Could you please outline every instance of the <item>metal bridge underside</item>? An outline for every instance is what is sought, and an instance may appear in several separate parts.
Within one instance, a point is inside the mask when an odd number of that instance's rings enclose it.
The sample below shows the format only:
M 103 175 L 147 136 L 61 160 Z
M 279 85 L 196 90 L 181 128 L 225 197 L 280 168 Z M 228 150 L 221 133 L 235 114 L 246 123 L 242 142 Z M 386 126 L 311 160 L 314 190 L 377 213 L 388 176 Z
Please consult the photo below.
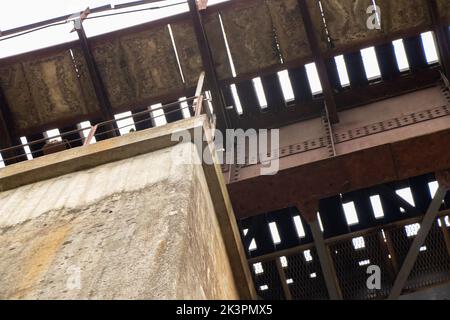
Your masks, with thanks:
M 274 176 L 260 176 L 260 164 L 226 165 L 222 167 L 258 294 L 265 299 L 360 299 L 395 298 L 404 293 L 450 282 L 450 257 L 448 173 L 450 166 L 450 94 L 447 80 L 450 76 L 450 3 L 446 0 L 376 0 L 383 14 L 381 29 L 366 29 L 367 9 L 373 1 L 338 0 L 322 1 L 322 13 L 317 0 L 233 0 L 199 10 L 194 0 L 189 0 L 189 12 L 87 39 L 83 28 L 77 30 L 79 40 L 0 60 L 0 150 L 21 144 L 20 137 L 25 137 L 30 141 L 44 139 L 44 131 L 58 128 L 62 134 L 73 131 L 82 120 L 94 123 L 114 120 L 114 114 L 131 110 L 136 124 L 149 106 L 158 103 L 173 105 L 180 97 L 193 97 L 199 74 L 206 71 L 206 86 L 211 92 L 218 128 L 280 128 L 280 171 Z M 382 76 L 372 81 L 366 78 L 361 50 L 374 45 Z M 432 31 L 436 40 L 440 63 L 428 64 L 421 43 L 421 33 Z M 381 290 L 367 290 L 366 261 L 380 266 L 383 274 Z M 402 72 L 398 69 L 392 40 L 403 39 L 410 69 Z M 306 64 L 315 62 L 323 93 L 313 94 L 307 80 Z M 285 101 L 277 73 L 287 69 L 295 98 L 291 101 Z M 351 85 L 341 86 L 334 57 L 343 54 Z M 260 76 L 268 107 L 260 108 L 252 79 Z M 359 221 L 350 225 L 346 222 L 343 203 L 354 202 Z M 6 165 L 27 160 L 22 151 L 1 152 Z M 384 215 L 378 219 L 370 202 L 371 196 L 379 196 Z M 176 107 L 166 111 L 167 122 L 179 121 L 184 116 Z M 274 244 L 268 224 L 276 222 L 282 242 Z M 243 108 L 243 114 L 238 114 L 230 85 L 235 85 Z M 410 188 L 414 205 L 398 195 L 395 190 Z M 417 224 L 428 225 L 411 237 L 406 230 Z M 299 235 L 293 222 L 298 215 L 304 227 L 304 235 Z M 136 130 L 143 130 L 155 125 L 149 122 L 136 125 Z M 436 182 L 440 185 L 435 195 L 431 194 L 428 186 Z M 236 75 L 232 73 L 226 43 L 233 59 Z M 168 29 L 169 24 L 173 32 L 176 53 Z M 31 150 L 41 150 L 43 143 L 32 146 Z M 257 248 L 249 250 L 253 240 Z M 354 239 L 361 245 L 356 250 Z

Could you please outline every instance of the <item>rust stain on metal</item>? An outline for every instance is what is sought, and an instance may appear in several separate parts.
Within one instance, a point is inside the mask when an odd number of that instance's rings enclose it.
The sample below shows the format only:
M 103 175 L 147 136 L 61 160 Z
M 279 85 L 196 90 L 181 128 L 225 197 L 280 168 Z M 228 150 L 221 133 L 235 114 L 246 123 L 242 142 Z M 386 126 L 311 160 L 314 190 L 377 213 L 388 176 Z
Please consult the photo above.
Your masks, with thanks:
M 310 55 L 311 53 L 305 31 L 298 3 L 298 0 L 272 0 L 266 2 L 269 9 L 280 47 L 284 60 L 287 62 L 297 59 L 304 58 Z
M 274 211 L 301 202 L 313 201 L 337 194 L 350 191 L 354 188 L 368 187 L 373 180 L 384 182 L 395 180 L 396 176 L 393 163 L 389 151 L 389 146 L 385 145 L 354 153 L 320 161 L 280 171 L 276 176 L 259 176 L 255 178 L 234 183 L 227 185 L 237 218 L 241 218 L 266 212 Z
M 221 13 L 225 30 L 230 48 L 237 75 L 256 71 L 279 63 L 279 61 L 271 16 L 268 8 L 264 2 L 258 3 L 239 4 Z
M 382 30 L 387 33 L 391 33 L 412 28 L 429 25 L 431 24 L 431 19 L 427 5 L 427 0 L 398 0 L 394 1 L 390 0 L 377 0 L 377 5 L 379 5 L 381 10 L 381 22 Z
M 214 14 L 205 16 L 203 20 L 204 25 L 206 34 L 210 47 L 211 52 L 217 73 L 218 79 L 224 79 L 232 77 L 231 69 L 227 54 L 227 51 L 223 37 L 222 31 L 218 14 L 216 13 Z
M 443 21 L 450 22 L 450 2 L 447 0 L 437 0 L 437 3 L 440 14 L 440 16 Z
M 188 21 L 178 22 L 171 25 L 181 66 L 186 84 L 187 87 L 193 87 L 197 83 L 198 77 L 203 68 L 201 56 L 193 26 L 190 20 Z
M 319 47 L 322 52 L 326 51 L 329 47 L 328 38 L 323 20 L 322 14 L 319 6 L 317 0 L 306 0 L 306 2 L 311 18 L 313 26 Z
M 0 84 L 3 89 L 6 99 L 11 109 L 11 111 L 16 127 L 23 128 L 39 124 L 39 120 L 36 108 L 23 71 L 21 63 L 16 63 L 6 67 L 0 68 Z
M 367 11 L 374 3 L 370 0 L 341 0 L 339 1 L 322 1 L 324 13 L 332 40 L 335 47 L 340 47 L 362 41 L 367 41 L 400 31 L 426 26 L 431 24 L 431 19 L 427 7 L 426 0 L 400 0 L 396 1 L 388 0 L 380 0 L 376 2 L 381 11 L 381 29 L 368 29 L 367 22 L 371 15 L 375 14 L 373 10 Z
M 168 28 L 165 26 L 158 29 L 154 29 L 137 34 L 122 37 L 120 40 L 123 53 L 128 65 L 131 79 L 134 81 L 135 97 L 140 100 L 169 93 L 183 88 L 183 86 L 179 72 L 176 58 Z
M 108 92 L 113 109 L 125 105 L 133 101 L 140 101 L 172 92 L 184 88 L 179 72 L 175 55 L 167 26 L 121 37 L 117 39 L 96 44 L 93 48 L 93 53 Z
M 132 85 L 133 83 L 129 75 L 128 66 L 127 62 L 123 56 L 120 43 L 118 39 L 115 39 L 111 41 L 107 41 L 96 44 L 91 48 L 100 73 L 106 87 L 110 101 L 113 107 L 121 105 L 134 100 L 134 89 Z
M 450 131 L 446 130 L 446 131 L 436 133 L 431 135 L 421 136 L 411 139 L 393 144 L 392 149 L 393 156 L 396 160 L 396 164 L 398 172 L 399 179 L 404 179 L 422 174 L 450 168 L 450 154 L 445 150 L 450 144 Z
M 436 172 L 436 178 L 439 183 L 439 185 L 446 188 L 446 189 L 450 189 L 450 170 L 446 170 L 442 171 Z
M 11 109 L 16 126 L 21 130 L 34 125 L 42 125 L 51 121 L 83 115 L 93 111 L 93 107 L 88 105 L 83 95 L 83 91 L 78 76 L 69 51 L 64 50 L 38 59 L 26 60 L 0 69 L 0 81 Z
M 227 185 L 237 218 L 242 218 L 266 212 L 278 210 L 297 203 L 318 200 L 341 193 L 348 192 L 403 179 L 450 168 L 450 154 L 443 149 L 450 144 L 450 130 L 442 131 L 372 148 L 367 149 L 283 170 L 274 176 L 261 176 L 243 180 Z
M 366 13 L 368 7 L 374 4 L 371 0 L 341 0 L 339 1 L 322 1 L 322 4 L 327 25 L 329 31 L 334 45 L 337 47 L 347 45 L 356 41 L 366 40 L 369 38 L 380 36 L 382 33 L 378 30 L 369 30 L 366 23 L 369 16 Z

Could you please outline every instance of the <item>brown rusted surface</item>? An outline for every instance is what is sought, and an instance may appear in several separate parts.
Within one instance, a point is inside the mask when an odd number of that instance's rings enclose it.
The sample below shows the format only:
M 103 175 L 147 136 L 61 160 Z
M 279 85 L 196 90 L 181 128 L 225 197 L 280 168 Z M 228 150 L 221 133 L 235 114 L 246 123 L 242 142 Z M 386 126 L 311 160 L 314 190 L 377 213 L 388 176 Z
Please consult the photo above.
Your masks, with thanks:
M 447 150 L 446 146 L 450 146 L 450 131 L 447 130 L 430 135 L 422 136 L 407 140 L 400 143 L 396 143 L 392 145 L 392 154 L 395 160 L 395 162 L 399 179 L 404 179 L 422 174 L 444 170 L 450 168 L 450 154 Z
M 21 63 L 15 63 L 15 64 L 5 67 L 0 68 L 0 81 L 7 101 L 10 107 L 12 115 L 15 120 L 15 127 L 22 128 L 39 124 L 39 120 L 32 96 L 28 86 L 27 80 L 23 71 Z M 27 110 L 26 105 L 30 108 Z
M 447 0 L 437 0 L 438 7 L 440 14 L 440 16 L 443 21 L 450 22 L 450 2 Z
M 427 7 L 426 0 L 400 0 L 396 1 L 388 0 L 380 0 L 376 2 L 381 10 L 381 29 L 369 29 L 367 25 L 367 21 L 374 16 L 374 11 L 367 9 L 374 4 L 371 0 L 342 0 L 338 1 L 322 1 L 322 4 L 328 28 L 334 45 L 338 48 L 347 46 L 353 43 L 366 43 L 374 39 L 382 37 L 386 35 L 406 30 L 430 26 L 431 20 Z
M 180 90 L 183 86 L 169 32 L 167 25 L 151 30 L 124 36 L 114 40 L 97 43 L 93 46 L 93 54 L 106 87 L 113 108 L 118 108 L 133 101 L 138 102 L 159 95 L 166 94 L 173 91 Z
M 279 42 L 281 51 L 284 61 L 288 62 L 297 59 L 305 58 L 311 54 L 302 19 L 300 9 L 298 4 L 298 0 L 274 0 L 266 2 L 270 12 L 271 16 L 274 28 L 275 28 L 278 42 Z
M 322 1 L 322 4 L 327 25 L 329 31 L 334 45 L 338 47 L 344 46 L 350 43 L 368 39 L 379 36 L 381 35 L 381 31 L 376 29 L 372 30 L 369 30 L 366 23 L 369 16 L 366 12 L 368 7 L 373 4 L 371 0 L 349 0 L 329 1 Z
M 276 176 L 260 176 L 227 185 L 237 218 L 242 218 L 276 210 L 300 203 L 307 202 L 376 185 L 450 168 L 450 154 L 445 151 L 445 146 L 450 145 L 450 130 L 445 130 L 410 139 L 367 149 L 282 170 Z
M 424 26 L 429 26 L 431 23 L 431 17 L 430 17 L 427 5 L 427 0 L 398 0 L 394 1 L 390 0 L 377 0 L 376 2 L 379 7 L 380 5 L 381 13 L 381 22 L 382 30 L 387 33 L 392 33 L 403 30 Z
M 88 39 L 115 113 L 145 107 L 150 104 L 173 100 L 186 95 L 185 89 L 195 82 L 201 67 L 201 59 L 198 52 L 188 12 Z M 99 114 L 100 110 L 79 44 L 75 41 L 0 60 L 0 82 L 11 110 L 14 129 L 20 134 L 41 132 L 54 127 L 72 125 L 77 122 L 87 120 Z M 298 15 L 298 0 L 246 0 L 226 2 L 209 7 L 201 13 L 218 77 L 228 84 L 237 81 L 232 76 L 218 16 L 222 14 L 239 79 L 244 80 L 279 71 L 286 68 L 295 68 L 313 60 L 310 48 L 305 43 L 305 33 L 302 19 Z M 372 4 L 371 0 L 322 1 L 330 33 L 337 48 L 327 49 L 328 43 L 317 0 L 304 0 L 308 6 L 314 30 L 323 57 L 329 57 L 399 38 L 418 34 L 432 28 L 425 0 L 378 1 L 382 11 L 382 31 L 367 30 L 367 7 Z M 369 96 L 374 100 L 397 94 L 399 90 L 416 90 L 418 85 L 430 79 L 414 74 L 408 82 L 406 76 L 391 83 L 376 84 L 366 88 L 349 90 L 336 94 L 338 110 L 366 102 Z M 302 103 L 300 113 L 283 112 L 277 117 L 267 114 L 248 117 L 244 116 L 235 121 L 244 127 L 277 126 L 318 115 L 309 103 Z M 173 26 L 182 68 L 187 84 L 183 86 L 167 27 L 167 23 Z M 437 0 L 443 26 L 449 19 L 449 3 L 444 0 Z M 73 51 L 74 59 L 79 73 L 75 70 L 69 49 Z M 279 52 L 284 57 L 285 65 L 279 64 Z M 276 50 L 275 39 L 279 42 L 280 52 Z
M 319 209 L 319 202 L 317 201 L 310 201 L 308 202 L 300 202 L 296 205 L 300 212 L 300 213 L 305 220 L 309 223 L 313 222 L 317 220 L 317 213 Z
M 323 21 L 322 14 L 317 0 L 304 0 L 306 2 L 315 32 L 316 37 L 321 51 L 326 51 L 329 46 L 328 38 Z
M 92 52 L 108 93 L 109 98 L 111 103 L 114 107 L 125 103 L 134 100 L 134 91 L 132 87 L 132 82 L 129 76 L 128 66 L 122 54 L 119 40 L 115 38 L 115 40 L 99 43 L 92 47 Z
M 184 77 L 187 86 L 191 87 L 196 85 L 198 80 L 199 75 L 203 69 L 201 57 L 196 38 L 194 29 L 190 19 L 186 21 L 180 22 L 171 25 L 172 30 L 177 49 L 177 51 Z
M 64 141 L 59 141 L 47 142 L 44 146 L 42 152 L 43 150 L 44 155 L 46 155 L 63 151 L 70 148 L 69 142 L 66 140 L 62 140 Z
M 63 118 L 69 118 L 89 113 L 95 111 L 92 103 L 87 104 L 82 92 L 82 86 L 68 49 L 53 54 L 41 57 L 37 59 L 29 59 L 6 66 L 0 67 L 0 82 L 11 110 L 15 125 L 20 130 L 35 125 L 40 125 L 50 121 Z
M 134 86 L 136 96 L 138 101 L 157 95 L 165 94 L 182 87 L 182 83 L 177 64 L 176 56 L 172 44 L 167 26 L 158 29 L 130 36 L 126 36 L 120 39 L 124 55 L 128 65 L 131 77 L 135 81 Z
M 436 178 L 439 183 L 439 185 L 447 189 L 450 189 L 450 170 L 446 170 L 442 171 L 436 172 Z
M 278 64 L 280 60 L 276 46 L 272 22 L 269 10 L 263 1 L 260 2 L 238 3 L 232 8 L 225 10 L 221 13 L 226 34 L 231 53 L 237 74 L 245 73 L 257 70 L 269 66 Z
M 214 14 L 204 16 L 203 21 L 205 29 L 206 34 L 215 66 L 218 78 L 220 79 L 224 79 L 232 77 L 232 74 L 230 65 L 225 44 L 218 14 L 214 12 Z

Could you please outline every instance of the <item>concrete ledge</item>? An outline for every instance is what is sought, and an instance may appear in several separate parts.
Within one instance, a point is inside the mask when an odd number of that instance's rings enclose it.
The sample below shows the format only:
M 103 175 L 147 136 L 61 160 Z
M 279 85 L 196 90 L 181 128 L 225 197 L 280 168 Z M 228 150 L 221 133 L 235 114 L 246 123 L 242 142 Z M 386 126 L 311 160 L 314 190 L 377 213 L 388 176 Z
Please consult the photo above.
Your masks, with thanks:
M 203 127 L 206 122 L 206 118 L 204 116 L 186 119 L 160 127 L 157 127 L 98 142 L 84 147 L 79 147 L 41 157 L 35 159 L 14 164 L 0 169 L 0 191 L 4 191 L 35 182 L 63 175 L 72 172 L 88 169 L 103 164 L 124 159 L 138 155 L 147 153 L 175 145 L 177 142 L 171 141 L 171 134 L 178 130 L 192 130 L 196 127 Z
M 103 141 L 84 147 L 75 148 L 6 167 L 0 170 L 0 191 L 4 191 L 66 174 L 133 157 L 176 145 L 179 142 L 171 141 L 171 134 L 178 131 L 186 130 L 190 132 L 192 137 L 195 129 L 200 129 L 209 141 L 203 142 L 203 151 L 208 152 L 211 157 L 216 160 L 214 165 L 202 164 L 203 169 L 224 242 L 226 251 L 229 258 L 234 279 L 240 298 L 245 299 L 255 299 L 256 295 L 247 261 L 232 207 L 214 147 L 214 143 L 209 143 L 211 139 L 211 130 L 205 116 L 187 119 L 161 127 L 145 130 Z

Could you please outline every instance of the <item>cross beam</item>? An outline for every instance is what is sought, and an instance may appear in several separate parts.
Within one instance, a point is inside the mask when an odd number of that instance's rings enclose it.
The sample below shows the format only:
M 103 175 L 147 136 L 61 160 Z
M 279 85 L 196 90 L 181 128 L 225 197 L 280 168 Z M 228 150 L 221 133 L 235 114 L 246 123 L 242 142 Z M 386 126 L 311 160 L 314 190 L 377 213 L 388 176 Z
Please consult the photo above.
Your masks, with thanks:
M 114 118 L 110 101 L 103 81 L 92 53 L 91 48 L 84 30 L 82 22 L 83 17 L 85 17 L 84 13 L 82 13 L 80 19 L 75 21 L 75 31 L 77 32 L 83 55 L 86 61 L 88 72 L 94 88 L 95 94 L 99 104 L 103 118 L 103 120 L 113 120 Z M 117 134 L 115 130 L 111 132 L 110 136 L 116 136 Z M 117 129 L 118 126 L 112 125 L 108 129 Z
M 426 212 L 420 225 L 420 228 L 411 245 L 407 255 L 400 269 L 388 299 L 391 300 L 397 299 L 400 295 L 414 266 L 420 251 L 420 249 L 423 245 L 433 225 L 436 221 L 438 213 L 447 192 L 450 188 L 450 173 L 448 170 L 444 175 L 444 179 L 439 177 L 443 175 L 438 175 L 439 187 L 433 199 Z
M 308 40 L 314 59 L 317 69 L 319 77 L 323 90 L 325 101 L 326 106 L 325 107 L 328 113 L 330 120 L 332 124 L 340 122 L 339 121 L 336 104 L 334 97 L 333 91 L 329 77 L 326 67 L 325 61 L 321 54 L 320 48 L 316 36 L 316 32 L 314 28 L 309 10 L 307 5 L 306 0 L 299 0 L 299 5 L 304 25 Z

